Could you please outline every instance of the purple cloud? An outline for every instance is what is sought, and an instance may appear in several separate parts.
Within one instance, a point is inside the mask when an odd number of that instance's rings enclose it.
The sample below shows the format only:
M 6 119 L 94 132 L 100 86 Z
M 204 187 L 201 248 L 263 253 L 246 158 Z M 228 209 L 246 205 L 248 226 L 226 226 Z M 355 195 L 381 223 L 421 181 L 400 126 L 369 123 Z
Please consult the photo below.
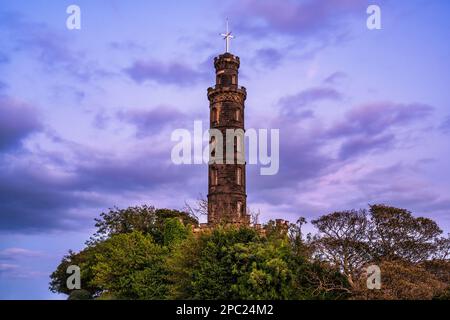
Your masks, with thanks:
M 299 2 L 291 1 L 281 1 L 272 0 L 266 1 L 247 0 L 234 3 L 229 10 L 237 20 L 237 28 L 242 32 L 248 33 L 252 35 L 259 36 L 269 33 L 277 33 L 297 36 L 310 36 L 319 34 L 325 36 L 339 33 L 342 27 L 344 19 L 357 13 L 364 14 L 368 2 L 359 0 L 326 0 L 304 1 Z
M 113 42 L 109 43 L 109 47 L 116 50 L 125 51 L 145 51 L 145 47 L 135 42 L 131 41 L 111 41 Z
M 326 87 L 316 87 L 314 88 L 308 89 L 300 92 L 294 95 L 285 97 L 280 100 L 279 103 L 282 109 L 282 113 L 288 115 L 293 115 L 298 114 L 299 110 L 305 107 L 311 107 L 315 102 L 324 101 L 322 100 L 338 101 L 342 99 L 342 94 L 332 88 Z
M 29 160 L 27 164 L 11 164 L 1 163 L 0 174 L 0 230 L 4 231 L 35 232 L 43 232 L 54 229 L 62 229 L 79 227 L 88 222 L 82 215 L 83 209 L 102 204 L 97 197 L 78 188 L 71 189 L 73 182 L 69 173 L 62 174 L 43 165 Z M 79 210 L 79 215 L 71 215 L 70 210 Z
M 340 82 L 344 79 L 347 78 L 347 74 L 343 72 L 339 71 L 333 73 L 324 79 L 324 83 L 331 85 L 332 85 L 336 84 Z
M 296 204 L 292 204 L 292 190 L 297 190 L 298 195 L 312 193 L 316 195 L 320 194 L 320 190 L 312 191 L 324 178 L 339 172 L 349 165 L 348 159 L 352 159 L 352 163 L 357 163 L 360 158 L 375 152 L 386 152 L 392 149 L 401 138 L 396 130 L 403 129 L 413 130 L 416 122 L 425 119 L 431 115 L 433 108 L 424 104 L 373 103 L 355 107 L 345 114 L 343 119 L 334 121 L 328 126 L 320 122 L 313 122 L 308 126 L 303 124 L 303 119 L 299 117 L 286 117 L 281 103 L 281 112 L 277 119 L 272 120 L 271 127 L 280 128 L 280 169 L 278 174 L 274 176 L 260 176 L 255 168 L 249 167 L 249 187 L 253 184 L 258 191 L 249 195 L 249 199 L 271 205 L 295 208 Z M 338 97 L 333 94 L 300 94 L 300 101 L 305 101 L 304 97 L 312 97 L 313 102 L 318 97 Z M 336 150 L 335 155 L 328 150 Z
M 404 163 L 398 163 L 382 167 L 376 167 L 363 174 L 356 175 L 348 182 L 356 190 L 365 190 L 354 197 L 350 197 L 345 201 L 348 201 L 348 205 L 353 207 L 362 206 L 368 203 L 387 203 L 395 206 L 407 208 L 414 208 L 422 214 L 437 213 L 448 220 L 450 204 L 450 198 L 438 192 L 430 183 L 417 174 L 423 172 L 423 164 L 419 162 L 418 164 L 408 165 Z
M 17 13 L 9 12 L 0 12 L 0 26 L 6 33 L 9 37 L 9 42 L 10 50 L 14 52 L 23 52 L 31 56 L 47 69 L 46 70 L 63 72 L 68 75 L 73 76 L 84 81 L 88 81 L 95 76 L 100 76 L 111 75 L 111 73 L 101 69 L 96 61 L 87 61 L 84 52 L 80 50 L 74 50 L 73 38 L 69 37 L 69 33 L 52 28 L 48 24 L 40 22 L 34 22 L 29 18 Z M 10 60 L 15 56 L 5 57 L 6 61 Z M 0 54 L 0 64 L 2 59 Z
M 38 116 L 34 108 L 21 102 L 5 96 L 0 96 L 0 150 L 13 148 L 19 146 L 22 141 L 31 134 L 41 129 L 41 125 L 38 119 Z
M 66 147 L 70 150 L 59 154 L 42 151 L 31 156 L 18 158 L 14 161 L 0 158 L 0 231 L 19 232 L 46 232 L 50 230 L 81 229 L 91 224 L 92 217 L 97 215 L 103 210 L 115 205 L 129 205 L 136 199 L 145 196 L 146 202 L 151 204 L 160 190 L 174 191 L 181 185 L 187 187 L 185 191 L 179 190 L 177 194 L 181 196 L 187 192 L 190 195 L 198 194 L 203 182 L 206 188 L 204 177 L 207 166 L 174 166 L 170 160 L 170 136 L 166 145 L 156 144 L 151 141 L 142 141 L 134 147 L 129 146 L 119 152 L 105 152 L 60 140 L 61 147 Z M 180 199 L 179 207 L 183 206 L 184 200 Z
M 448 116 L 443 122 L 440 127 L 440 130 L 445 133 L 447 134 L 450 133 L 450 116 Z
M 384 151 L 393 145 L 395 138 L 394 134 L 385 134 L 387 135 L 369 137 L 367 136 L 363 136 L 353 137 L 347 140 L 341 145 L 339 153 L 339 158 L 344 160 L 353 157 L 357 155 L 366 154 L 366 155 L 374 151 Z
M 277 67 L 280 63 L 284 55 L 284 51 L 273 48 L 264 48 L 256 51 L 254 57 L 252 58 L 253 62 L 263 66 L 273 68 Z
M 169 125 L 175 126 L 179 126 L 186 117 L 186 115 L 175 109 L 169 106 L 163 105 L 159 105 L 150 110 L 142 109 L 135 109 L 119 112 L 117 115 L 118 119 L 132 124 L 137 128 L 137 137 L 143 137 L 160 132 L 161 130 Z
M 170 84 L 182 86 L 188 86 L 196 83 L 201 80 L 209 79 L 209 73 L 207 73 L 202 70 L 197 70 L 190 67 L 186 64 L 182 64 L 177 62 L 165 63 L 153 60 L 146 61 L 138 60 L 133 63 L 131 67 L 124 69 L 125 73 L 135 81 L 139 83 L 147 81 L 153 81 L 162 84 Z
M 434 109 L 430 106 L 423 104 L 398 104 L 388 102 L 384 103 L 373 103 L 354 108 L 347 113 L 342 121 L 337 122 L 329 128 L 325 134 L 330 139 L 343 139 L 339 153 L 339 158 L 345 160 L 361 154 L 368 154 L 375 151 L 385 151 L 393 147 L 397 137 L 396 129 L 405 127 L 415 121 L 422 120 L 430 116 Z
M 373 136 L 384 132 L 394 127 L 399 127 L 409 124 L 414 121 L 423 119 L 431 115 L 433 111 L 433 107 L 423 104 L 416 103 L 410 104 L 397 104 L 388 102 L 382 103 L 374 103 L 368 104 L 355 108 L 348 112 L 343 120 L 334 124 L 328 131 L 328 136 L 333 138 L 355 135 L 360 135 Z

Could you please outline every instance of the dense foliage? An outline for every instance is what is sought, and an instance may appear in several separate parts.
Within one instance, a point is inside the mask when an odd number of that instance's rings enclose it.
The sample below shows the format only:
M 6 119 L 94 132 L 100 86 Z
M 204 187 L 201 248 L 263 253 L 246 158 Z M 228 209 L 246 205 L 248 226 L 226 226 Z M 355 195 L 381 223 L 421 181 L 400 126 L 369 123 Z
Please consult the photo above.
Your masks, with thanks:
M 291 224 L 288 230 L 281 229 L 271 220 L 265 227 L 266 233 L 262 234 L 251 228 L 224 226 L 211 231 L 196 234 L 192 234 L 192 227 L 198 221 L 186 212 L 143 206 L 124 209 L 113 209 L 96 219 L 97 231 L 86 244 L 86 248 L 78 253 L 69 251 L 51 276 L 50 289 L 55 292 L 68 294 L 70 299 L 333 299 L 449 299 L 450 265 L 448 259 L 449 239 L 441 237 L 442 232 L 433 220 L 414 217 L 406 210 L 379 205 L 371 206 L 369 210 L 338 212 L 323 216 L 312 222 L 319 232 L 315 235 L 302 235 L 302 227 L 307 221 L 302 218 L 295 224 Z M 365 268 L 369 264 L 378 264 L 382 271 L 382 290 L 367 290 Z M 66 284 L 68 265 L 78 265 L 81 270 L 82 290 L 68 290 Z

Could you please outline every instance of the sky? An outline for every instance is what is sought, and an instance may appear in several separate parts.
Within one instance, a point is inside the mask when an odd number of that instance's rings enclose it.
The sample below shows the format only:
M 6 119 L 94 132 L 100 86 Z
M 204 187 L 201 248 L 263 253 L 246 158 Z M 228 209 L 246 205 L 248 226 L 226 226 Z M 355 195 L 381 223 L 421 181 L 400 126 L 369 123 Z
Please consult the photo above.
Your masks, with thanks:
M 260 210 L 262 222 L 279 217 L 294 222 L 301 216 L 310 220 L 333 211 L 366 208 L 369 204 L 382 203 L 409 209 L 414 215 L 433 218 L 445 232 L 450 232 L 450 2 L 445 0 L 337 0 L 135 1 L 0 0 L 0 299 L 63 299 L 48 290 L 49 276 L 69 249 L 80 250 L 94 229 L 94 218 L 109 208 L 146 204 L 161 208 L 179 209 L 207 194 L 207 165 L 174 165 L 171 160 L 171 132 L 179 127 L 192 131 L 195 119 L 209 123 L 209 106 L 205 90 L 215 82 L 213 58 L 225 51 L 225 44 L 219 34 L 224 32 L 226 17 L 235 36 L 231 43 L 231 52 L 240 57 L 240 84 L 247 88 L 245 116 L 246 128 L 280 129 L 280 169 L 277 175 L 261 176 L 258 165 L 247 166 L 248 206 L 255 211 Z M 368 4 L 377 4 L 381 10 L 381 30 L 369 30 L 366 25 Z M 81 30 L 69 30 L 66 25 L 68 5 L 77 4 L 81 10 Z

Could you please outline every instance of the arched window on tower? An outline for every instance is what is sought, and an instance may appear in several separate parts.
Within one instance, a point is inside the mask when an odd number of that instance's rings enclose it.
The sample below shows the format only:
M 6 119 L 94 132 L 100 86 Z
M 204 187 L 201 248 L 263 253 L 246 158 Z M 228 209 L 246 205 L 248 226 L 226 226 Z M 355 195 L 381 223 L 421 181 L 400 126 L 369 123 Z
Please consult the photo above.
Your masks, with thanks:
M 237 185 L 242 185 L 242 170 L 241 168 L 237 168 L 236 173 L 236 181 Z
M 213 168 L 211 170 L 211 184 L 215 186 L 218 185 L 218 178 L 217 169 Z
M 241 217 L 242 213 L 242 202 L 238 201 L 236 207 L 236 209 L 238 217 Z
M 235 111 L 235 120 L 237 121 L 241 121 L 241 110 L 238 108 L 236 108 Z
M 219 120 L 219 115 L 218 111 L 216 107 L 215 106 L 212 110 L 212 121 L 213 123 L 217 123 Z

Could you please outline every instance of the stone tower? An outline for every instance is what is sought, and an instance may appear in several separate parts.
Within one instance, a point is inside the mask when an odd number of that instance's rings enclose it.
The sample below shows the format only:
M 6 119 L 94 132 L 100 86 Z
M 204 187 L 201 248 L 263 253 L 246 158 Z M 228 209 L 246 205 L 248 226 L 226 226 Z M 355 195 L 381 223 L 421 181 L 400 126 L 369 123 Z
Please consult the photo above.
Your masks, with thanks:
M 244 143 L 243 133 L 245 129 L 244 124 L 244 102 L 246 98 L 246 88 L 238 86 L 238 71 L 241 60 L 237 57 L 227 52 L 213 59 L 216 72 L 216 86 L 208 88 L 208 97 L 210 104 L 210 129 L 215 129 L 221 131 L 223 139 L 217 139 L 211 134 L 211 146 L 217 146 L 211 148 L 210 160 L 208 170 L 208 225 L 213 226 L 220 224 L 249 224 L 250 220 L 246 210 L 246 173 Z M 218 156 L 214 150 L 222 146 L 223 154 L 223 163 L 217 160 Z M 227 153 L 232 155 L 233 163 L 229 163 L 229 157 Z M 230 135 L 230 130 L 234 131 L 235 135 Z

